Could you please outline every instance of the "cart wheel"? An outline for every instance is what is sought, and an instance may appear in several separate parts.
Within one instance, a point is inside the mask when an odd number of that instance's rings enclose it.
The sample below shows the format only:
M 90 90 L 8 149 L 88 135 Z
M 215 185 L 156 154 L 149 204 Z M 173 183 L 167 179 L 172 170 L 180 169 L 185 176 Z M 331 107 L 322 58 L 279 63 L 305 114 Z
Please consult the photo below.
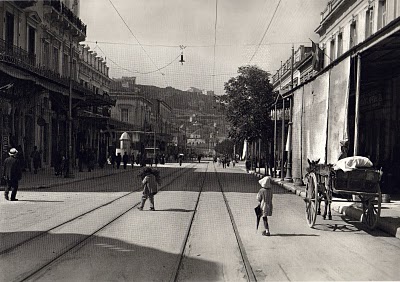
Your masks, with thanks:
M 381 207 L 382 197 L 379 185 L 378 183 L 377 190 L 377 195 L 366 198 L 362 201 L 363 207 L 362 222 L 371 230 L 373 230 L 377 225 L 379 221 L 381 211 Z
M 309 227 L 313 227 L 315 223 L 317 215 L 318 203 L 318 190 L 317 179 L 315 173 L 311 172 L 308 176 L 307 178 L 306 191 L 305 189 L 306 194 L 306 198 L 304 199 L 306 203 L 306 217 Z

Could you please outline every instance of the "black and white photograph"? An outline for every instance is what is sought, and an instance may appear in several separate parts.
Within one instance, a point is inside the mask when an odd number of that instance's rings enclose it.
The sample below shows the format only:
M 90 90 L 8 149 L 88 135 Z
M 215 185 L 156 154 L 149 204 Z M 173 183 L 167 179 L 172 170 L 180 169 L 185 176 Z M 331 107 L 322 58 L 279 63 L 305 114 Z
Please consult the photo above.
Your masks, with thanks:
M 0 281 L 88 282 L 153 281 L 179 282 L 304 281 L 400 281 L 400 0 L 9 0 L 0 0 Z

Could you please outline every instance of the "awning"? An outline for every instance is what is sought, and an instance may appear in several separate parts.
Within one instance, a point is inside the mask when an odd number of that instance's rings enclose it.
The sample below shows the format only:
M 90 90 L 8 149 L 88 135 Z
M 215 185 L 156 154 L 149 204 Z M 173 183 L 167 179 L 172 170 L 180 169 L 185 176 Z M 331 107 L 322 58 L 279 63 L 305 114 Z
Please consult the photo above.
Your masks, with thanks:
M 77 116 L 78 118 L 87 119 L 97 119 L 106 120 L 110 118 L 96 113 L 95 113 L 85 110 L 77 112 Z
M 90 94 L 86 96 L 85 100 L 85 104 L 87 104 L 93 106 L 115 106 L 116 101 L 111 98 L 111 97 L 107 95 L 95 94 Z
M 1 71 L 14 78 L 34 81 L 34 77 L 26 72 L 19 69 L 11 66 L 3 62 L 1 63 L 0 64 L 0 71 Z M 1 60 L 1 55 L 0 57 L 0 62 Z

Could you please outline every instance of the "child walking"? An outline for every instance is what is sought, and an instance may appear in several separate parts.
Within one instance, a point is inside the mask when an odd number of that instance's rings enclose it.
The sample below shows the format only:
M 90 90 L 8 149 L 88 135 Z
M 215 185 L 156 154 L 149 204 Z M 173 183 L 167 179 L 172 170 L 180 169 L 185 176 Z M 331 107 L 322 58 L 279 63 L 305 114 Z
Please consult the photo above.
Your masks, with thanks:
M 271 177 L 267 176 L 259 180 L 259 185 L 260 184 L 262 188 L 259 191 L 257 195 L 257 199 L 260 203 L 260 205 L 262 212 L 262 217 L 265 229 L 262 233 L 263 236 L 270 236 L 270 234 L 268 222 L 268 216 L 272 216 L 273 207 L 272 202 L 273 195 L 272 190 L 272 184 Z
M 158 170 L 154 170 L 151 168 L 147 167 L 138 175 L 140 176 L 142 180 L 143 190 L 142 198 L 140 206 L 138 208 L 139 210 L 143 210 L 143 208 L 147 199 L 149 199 L 150 203 L 150 210 L 153 211 L 155 210 L 154 205 L 154 196 L 157 192 L 157 186 L 161 183 L 160 178 Z

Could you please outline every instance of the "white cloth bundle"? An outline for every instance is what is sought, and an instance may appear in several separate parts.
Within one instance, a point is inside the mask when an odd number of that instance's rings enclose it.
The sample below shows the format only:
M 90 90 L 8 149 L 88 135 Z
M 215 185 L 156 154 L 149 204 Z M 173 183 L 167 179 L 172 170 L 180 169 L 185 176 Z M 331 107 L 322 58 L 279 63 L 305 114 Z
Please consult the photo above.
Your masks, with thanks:
M 351 171 L 358 168 L 367 167 L 371 167 L 374 165 L 373 164 L 368 158 L 360 156 L 352 156 L 354 157 L 350 157 L 344 158 L 338 161 L 334 166 L 334 170 L 338 170 L 340 169 L 346 172 Z

